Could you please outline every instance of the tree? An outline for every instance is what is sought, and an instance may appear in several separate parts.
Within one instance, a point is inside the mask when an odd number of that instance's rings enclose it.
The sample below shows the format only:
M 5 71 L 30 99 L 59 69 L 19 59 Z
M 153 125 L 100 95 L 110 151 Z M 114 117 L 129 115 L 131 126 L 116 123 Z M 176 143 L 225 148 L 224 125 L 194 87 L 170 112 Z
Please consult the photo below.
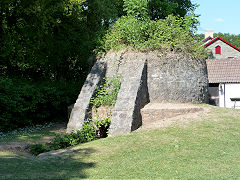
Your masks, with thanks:
M 196 39 L 193 35 L 193 31 L 196 27 L 196 23 L 194 14 L 189 13 L 183 17 L 170 15 L 163 19 L 156 19 L 152 20 L 149 14 L 148 3 L 150 2 L 147 0 L 124 0 L 124 10 L 127 14 L 118 19 L 115 23 L 110 29 L 106 35 L 104 40 L 99 49 L 101 53 L 101 51 L 107 51 L 111 49 L 117 50 L 126 48 L 135 49 L 142 51 L 162 50 L 166 52 L 169 51 L 174 51 L 184 53 L 194 57 L 205 57 L 206 53 L 204 49 Z
M 74 79 L 82 75 L 86 75 L 88 71 L 87 59 L 94 53 L 93 50 L 102 43 L 102 40 L 107 31 L 118 19 L 124 15 L 131 15 L 137 18 L 143 18 L 158 19 L 163 18 L 170 14 L 178 15 L 183 17 L 188 13 L 190 9 L 196 7 L 188 0 L 96 0 L 0 0 L 0 40 L 1 44 L 0 51 L 0 73 L 9 76 L 21 76 L 33 79 L 50 79 L 54 80 L 67 79 Z
M 29 78 L 37 79 L 42 78 L 57 80 L 64 79 L 73 79 L 78 77 L 87 73 L 88 69 L 87 59 L 94 52 L 92 52 L 100 38 L 111 24 L 120 16 L 123 11 L 122 4 L 122 0 L 60 0 L 2 0 L 0 3 L 0 42 L 1 40 L 0 55 L 1 61 L 0 63 L 1 73 L 12 76 L 23 76 Z
M 240 48 L 240 34 L 237 35 L 228 33 L 222 33 L 218 32 L 220 33 L 215 33 L 214 36 L 214 38 L 219 37 L 220 37 L 232 44 L 237 47 Z
M 177 16 L 184 17 L 190 10 L 194 10 L 196 7 L 196 5 L 191 3 L 191 1 L 189 0 L 149 0 L 149 4 L 150 14 L 151 19 L 162 19 L 166 17 L 171 14 L 172 14 L 175 16 Z

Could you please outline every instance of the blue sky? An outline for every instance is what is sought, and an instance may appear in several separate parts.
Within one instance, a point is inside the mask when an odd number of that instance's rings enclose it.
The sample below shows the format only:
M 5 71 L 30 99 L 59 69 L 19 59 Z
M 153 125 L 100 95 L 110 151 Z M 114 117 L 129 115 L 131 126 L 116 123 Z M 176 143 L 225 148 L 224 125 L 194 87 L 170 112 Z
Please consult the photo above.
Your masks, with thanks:
M 204 30 L 214 30 L 214 32 L 218 33 L 218 32 L 234 34 L 240 34 L 240 0 L 193 0 L 190 2 L 199 4 L 200 6 L 196 9 L 195 13 L 201 15 L 199 19 L 200 21 L 200 26 L 197 33 L 204 33 Z

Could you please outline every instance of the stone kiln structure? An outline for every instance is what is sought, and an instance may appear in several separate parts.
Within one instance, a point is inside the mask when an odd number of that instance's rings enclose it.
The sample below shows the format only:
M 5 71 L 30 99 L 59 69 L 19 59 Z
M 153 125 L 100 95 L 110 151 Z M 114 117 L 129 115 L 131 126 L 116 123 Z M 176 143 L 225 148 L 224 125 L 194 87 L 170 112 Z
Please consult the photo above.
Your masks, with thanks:
M 87 78 L 79 96 L 72 110 L 67 129 L 68 132 L 75 130 L 81 129 L 82 123 L 87 117 L 91 117 L 91 109 L 90 100 L 94 95 L 95 90 L 101 83 L 103 77 L 111 77 L 115 75 L 119 75 L 122 77 L 121 82 L 121 86 L 115 106 L 112 111 L 111 123 L 110 128 L 109 135 L 124 134 L 129 133 L 142 125 L 141 109 L 150 102 L 156 103 L 169 102 L 191 102 L 198 103 L 207 102 L 208 98 L 208 85 L 206 65 L 205 61 L 200 59 L 194 59 L 190 57 L 179 54 L 172 53 L 164 54 L 160 52 L 150 52 L 146 53 L 138 52 L 122 51 L 120 52 L 110 52 L 101 58 L 96 62 Z

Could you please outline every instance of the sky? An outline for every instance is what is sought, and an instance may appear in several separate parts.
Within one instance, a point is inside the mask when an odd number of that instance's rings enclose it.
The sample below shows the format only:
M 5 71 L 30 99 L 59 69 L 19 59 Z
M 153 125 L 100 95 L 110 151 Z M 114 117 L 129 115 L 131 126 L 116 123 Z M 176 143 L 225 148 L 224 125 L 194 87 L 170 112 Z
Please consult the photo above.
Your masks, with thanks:
M 200 5 L 196 10 L 195 13 L 201 15 L 199 19 L 200 21 L 200 25 L 198 28 L 198 32 L 196 33 L 204 33 L 204 30 L 214 30 L 215 33 L 222 32 L 220 33 L 225 33 L 236 34 L 234 35 L 240 34 L 240 0 L 191 0 L 191 2 L 195 4 L 196 3 Z

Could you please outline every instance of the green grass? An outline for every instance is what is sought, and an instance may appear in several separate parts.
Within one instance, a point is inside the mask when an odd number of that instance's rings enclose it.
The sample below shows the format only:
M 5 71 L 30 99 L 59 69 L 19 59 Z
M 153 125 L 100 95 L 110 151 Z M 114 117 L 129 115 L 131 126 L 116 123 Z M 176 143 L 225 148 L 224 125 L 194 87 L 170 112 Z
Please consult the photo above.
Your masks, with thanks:
M 40 139 L 44 138 L 45 137 L 54 137 L 56 134 L 55 130 L 58 129 L 56 126 L 62 126 L 65 124 L 63 123 L 44 123 L 46 124 L 32 126 L 32 127 L 21 128 L 5 133 L 0 132 L 0 145 L 3 144 L 11 142 L 18 142 L 29 143 L 33 143 Z
M 124 135 L 106 138 L 79 145 L 79 149 L 74 153 L 46 159 L 41 159 L 37 157 L 27 157 L 8 152 L 0 152 L 0 179 L 53 179 L 51 178 L 62 179 L 95 178 L 139 178 L 186 179 L 240 179 L 240 110 L 228 109 L 224 109 L 213 106 L 208 114 L 189 123 L 174 125 L 167 128 L 134 132 L 129 135 Z

